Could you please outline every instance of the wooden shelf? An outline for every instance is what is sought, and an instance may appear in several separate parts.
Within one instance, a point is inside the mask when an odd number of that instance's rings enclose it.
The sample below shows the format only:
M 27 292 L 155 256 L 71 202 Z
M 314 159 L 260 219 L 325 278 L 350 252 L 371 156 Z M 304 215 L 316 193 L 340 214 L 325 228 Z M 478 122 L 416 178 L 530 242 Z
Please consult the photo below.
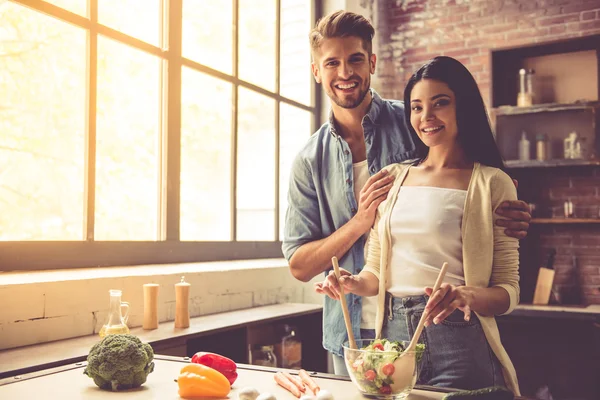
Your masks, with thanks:
M 509 160 L 505 161 L 505 166 L 508 168 L 538 168 L 561 167 L 593 166 L 600 166 L 600 160 L 598 159 L 589 160 L 579 159 L 556 159 L 552 160 L 548 160 L 544 161 L 532 160 L 525 161 L 517 160 Z
M 532 224 L 600 224 L 600 219 L 584 218 L 532 218 L 530 222 Z
M 553 103 L 532 105 L 527 107 L 507 106 L 501 106 L 493 109 L 493 113 L 497 116 L 502 116 L 519 115 L 566 111 L 575 111 L 592 109 L 596 108 L 600 108 L 600 102 L 593 101 L 595 102 L 582 102 L 567 104 Z

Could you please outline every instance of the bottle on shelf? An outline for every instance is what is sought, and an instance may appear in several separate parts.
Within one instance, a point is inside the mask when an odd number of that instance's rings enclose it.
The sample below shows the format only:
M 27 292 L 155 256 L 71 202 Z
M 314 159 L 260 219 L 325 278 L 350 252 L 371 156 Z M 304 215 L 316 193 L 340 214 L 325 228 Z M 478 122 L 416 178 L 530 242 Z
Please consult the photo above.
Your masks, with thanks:
M 518 150 L 519 156 L 519 160 L 523 161 L 527 161 L 530 160 L 530 142 L 527 138 L 527 135 L 525 131 L 522 131 L 522 136 L 519 142 L 519 146 Z
M 548 143 L 547 136 L 544 134 L 538 134 L 536 137 L 536 159 L 539 161 L 544 161 L 549 159 Z

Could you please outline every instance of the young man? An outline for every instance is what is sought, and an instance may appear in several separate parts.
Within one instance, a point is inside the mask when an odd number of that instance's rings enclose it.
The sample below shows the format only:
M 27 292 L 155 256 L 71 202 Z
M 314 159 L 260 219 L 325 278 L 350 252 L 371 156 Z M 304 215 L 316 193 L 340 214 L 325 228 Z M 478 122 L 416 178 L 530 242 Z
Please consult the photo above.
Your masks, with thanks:
M 404 119 L 404 104 L 399 101 L 382 99 L 370 86 L 370 77 L 375 71 L 376 55 L 372 53 L 372 39 L 375 30 L 367 19 L 351 12 L 339 11 L 323 17 L 309 35 L 313 57 L 312 70 L 315 80 L 320 83 L 331 101 L 331 113 L 328 121 L 312 136 L 296 158 L 292 167 L 284 234 L 283 251 L 294 277 L 305 282 L 331 269 L 331 257 L 336 256 L 340 261 L 340 267 L 352 274 L 358 274 L 364 266 L 364 252 L 369 230 L 373 224 L 377 207 L 386 197 L 393 179 L 380 170 L 386 165 L 415 158 L 415 145 Z M 342 355 L 342 344 L 348 340 L 341 308 L 338 302 L 325 296 L 323 330 L 323 346 L 333 354 L 335 374 L 347 375 Z M 351 294 L 347 298 L 355 339 L 374 337 L 376 298 L 364 298 Z M 508 202 L 498 213 L 512 220 L 502 220 L 498 223 L 508 227 L 507 234 L 519 238 L 525 237 L 530 217 L 527 206 L 523 201 Z

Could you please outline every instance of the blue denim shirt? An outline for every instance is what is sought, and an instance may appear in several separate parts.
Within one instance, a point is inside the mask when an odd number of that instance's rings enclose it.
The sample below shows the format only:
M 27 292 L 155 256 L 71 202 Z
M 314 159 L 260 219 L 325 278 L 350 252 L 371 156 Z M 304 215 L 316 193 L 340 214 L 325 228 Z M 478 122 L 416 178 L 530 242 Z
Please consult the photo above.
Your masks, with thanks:
M 327 237 L 350 220 L 356 213 L 358 206 L 354 195 L 353 180 L 352 156 L 348 143 L 336 132 L 331 116 L 329 122 L 325 123 L 310 139 L 294 160 L 291 173 L 282 249 L 285 257 L 290 260 L 295 251 L 304 244 Z M 405 122 L 403 101 L 384 100 L 372 89 L 373 99 L 368 112 L 362 121 L 366 146 L 369 173 L 373 175 L 386 165 L 399 162 L 416 157 L 414 140 L 411 136 Z M 335 354 L 342 355 L 342 343 L 348 340 L 340 302 L 325 296 L 323 328 L 323 347 Z M 364 258 L 365 239 L 361 237 L 339 261 L 340 267 L 357 274 L 361 271 L 365 263 Z M 349 293 L 347 300 L 355 338 L 360 340 L 361 297 Z

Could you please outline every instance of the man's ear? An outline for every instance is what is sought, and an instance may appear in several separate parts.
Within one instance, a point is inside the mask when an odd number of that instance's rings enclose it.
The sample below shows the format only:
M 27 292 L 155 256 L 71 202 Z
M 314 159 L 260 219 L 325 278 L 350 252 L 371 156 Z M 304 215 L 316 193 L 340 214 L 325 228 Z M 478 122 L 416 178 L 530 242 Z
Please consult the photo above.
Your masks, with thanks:
M 370 73 L 373 74 L 375 73 L 376 63 L 376 56 L 375 54 L 371 54 L 370 57 L 369 62 L 370 60 Z
M 314 63 L 316 62 L 312 62 L 311 65 L 311 70 L 313 75 L 316 82 L 320 84 L 321 82 L 320 72 L 319 67 Z

